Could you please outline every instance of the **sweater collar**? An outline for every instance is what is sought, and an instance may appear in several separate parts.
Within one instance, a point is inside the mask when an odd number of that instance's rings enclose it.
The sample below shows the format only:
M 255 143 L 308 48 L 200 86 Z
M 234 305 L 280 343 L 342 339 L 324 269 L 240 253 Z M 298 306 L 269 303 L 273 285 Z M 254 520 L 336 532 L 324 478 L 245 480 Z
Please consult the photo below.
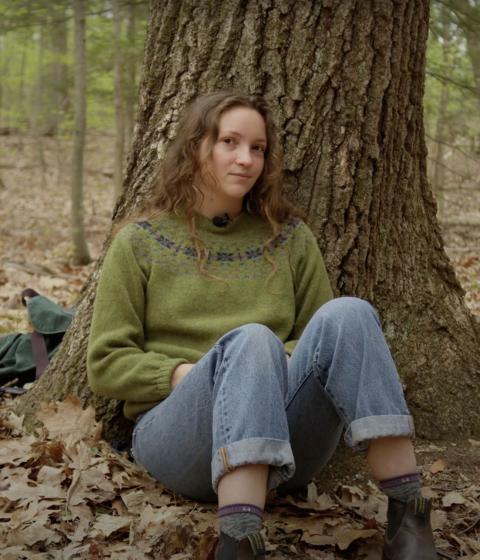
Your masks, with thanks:
M 244 212 L 235 217 L 236 218 L 226 220 L 224 224 L 218 225 L 214 222 L 214 219 L 206 217 L 198 213 L 194 213 L 195 219 L 195 223 L 198 230 L 221 235 L 233 232 L 243 228 L 249 221 L 250 215 Z
M 215 225 L 212 218 L 208 218 L 196 212 L 194 212 L 195 223 L 198 233 L 208 233 L 220 236 L 237 232 L 250 228 L 253 223 L 258 223 L 259 220 L 263 221 L 259 216 L 250 214 L 244 210 L 243 212 L 233 219 L 229 219 L 226 224 L 221 226 Z M 186 221 L 186 213 L 184 208 L 179 208 L 175 214 L 177 219 L 185 223 Z

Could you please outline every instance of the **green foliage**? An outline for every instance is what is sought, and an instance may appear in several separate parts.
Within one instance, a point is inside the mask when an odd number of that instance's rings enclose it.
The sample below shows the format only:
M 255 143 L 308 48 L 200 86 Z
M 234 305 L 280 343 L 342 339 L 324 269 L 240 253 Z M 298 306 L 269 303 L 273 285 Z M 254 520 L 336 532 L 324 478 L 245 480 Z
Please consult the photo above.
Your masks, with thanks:
M 479 93 L 476 89 L 472 67 L 467 51 L 465 36 L 462 29 L 455 21 L 453 14 L 448 9 L 444 22 L 442 18 L 441 9 L 447 7 L 443 4 L 433 2 L 432 6 L 430 30 L 427 53 L 426 93 L 424 103 L 426 129 L 429 136 L 434 137 L 437 120 L 442 88 L 447 88 L 448 101 L 445 118 L 449 132 L 448 142 L 452 144 L 456 142 L 462 145 L 470 145 L 478 135 L 480 124 L 479 120 L 471 117 L 479 113 L 480 105 Z
M 0 0 L 0 128 L 8 127 L 25 131 L 33 129 L 52 131 L 52 120 L 58 119 L 58 133 L 71 133 L 73 124 L 73 52 L 74 44 L 71 0 Z M 480 117 L 480 83 L 475 83 L 470 54 L 465 33 L 471 31 L 470 37 L 477 35 L 480 54 L 480 0 L 433 0 L 431 7 L 431 22 L 427 54 L 426 92 L 424 101 L 426 130 L 430 138 L 435 136 L 442 89 L 448 90 L 448 103 L 444 117 L 448 125 L 449 143 L 461 146 L 479 146 Z M 114 128 L 113 78 L 113 59 L 115 44 L 110 0 L 87 0 L 86 36 L 87 58 L 87 128 L 112 132 Z M 132 57 L 136 64 L 135 79 L 137 88 L 140 77 L 147 15 L 147 1 L 125 0 L 121 2 L 123 21 L 119 45 L 124 61 Z M 126 16 L 134 4 L 136 24 L 133 37 L 128 35 Z M 67 36 L 64 45 L 59 39 L 62 32 Z M 126 78 L 125 84 L 131 87 L 131 78 Z
M 73 125 L 74 42 L 73 33 L 73 13 L 70 0 L 38 0 L 22 1 L 0 0 L 0 70 L 2 78 L 0 86 L 0 128 L 10 128 L 25 131 L 36 129 L 41 132 L 49 133 L 55 129 L 53 121 L 58 120 L 58 132 L 70 133 Z M 113 90 L 113 57 L 114 41 L 111 2 L 101 0 L 87 0 L 86 34 L 87 90 L 87 126 L 91 129 L 112 131 L 114 127 Z M 120 44 L 125 60 L 132 55 L 137 67 L 136 76 L 138 82 L 140 74 L 147 14 L 147 2 L 130 1 L 135 5 L 136 28 L 133 40 L 128 40 L 125 19 L 130 2 L 126 0 L 120 5 L 124 19 Z M 60 38 L 63 32 L 67 36 L 63 45 Z

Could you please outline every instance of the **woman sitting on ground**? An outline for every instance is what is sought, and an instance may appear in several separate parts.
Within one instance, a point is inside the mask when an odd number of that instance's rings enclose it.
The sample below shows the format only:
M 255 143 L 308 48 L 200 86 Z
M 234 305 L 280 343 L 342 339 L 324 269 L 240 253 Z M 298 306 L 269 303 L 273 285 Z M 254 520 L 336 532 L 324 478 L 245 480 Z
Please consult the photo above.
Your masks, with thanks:
M 283 197 L 281 152 L 269 109 L 263 99 L 230 92 L 217 92 L 198 97 L 184 114 L 175 140 L 170 145 L 146 216 L 123 227 L 116 235 L 106 255 L 98 287 L 88 350 L 88 375 L 93 392 L 124 401 L 124 414 L 135 422 L 132 450 L 135 459 L 168 489 L 197 501 L 217 501 L 220 533 L 216 553 L 217 560 L 263 558 L 262 519 L 267 492 L 275 488 L 284 493 L 301 489 L 326 466 L 344 430 L 347 445 L 365 453 L 370 470 L 389 499 L 388 522 L 383 555 L 386 560 L 430 560 L 437 558 L 429 518 L 430 502 L 421 497 L 421 486 L 411 439 L 414 429 L 397 372 L 382 332 L 378 315 L 369 303 L 350 296 L 334 299 L 316 240 L 296 209 Z

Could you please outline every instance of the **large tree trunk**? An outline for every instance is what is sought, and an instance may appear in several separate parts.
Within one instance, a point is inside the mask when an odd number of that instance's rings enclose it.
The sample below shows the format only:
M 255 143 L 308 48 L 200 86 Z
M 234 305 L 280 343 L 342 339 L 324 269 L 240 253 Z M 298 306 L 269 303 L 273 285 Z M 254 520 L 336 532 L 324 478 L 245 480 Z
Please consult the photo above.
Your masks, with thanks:
M 355 1 L 245 2 L 238 0 L 215 0 L 200 3 L 172 0 L 154 4 L 147 38 L 138 122 L 126 178 L 126 190 L 117 208 L 115 221 L 130 213 L 152 186 L 153 173 L 186 103 L 200 92 L 230 86 L 265 95 L 270 101 L 283 136 L 288 192 L 305 209 L 321 245 L 336 294 L 352 294 L 372 301 L 378 309 L 401 374 L 420 435 L 435 437 L 480 434 L 479 334 L 478 325 L 463 303 L 463 293 L 445 253 L 436 217 L 436 205 L 426 178 L 426 153 L 422 115 L 426 40 L 428 28 L 428 0 Z M 86 401 L 92 400 L 85 379 L 86 340 L 98 274 L 97 268 L 86 285 L 78 314 L 61 350 L 46 374 L 23 400 L 23 410 L 27 410 L 43 398 L 59 398 L 74 390 Z M 113 404 L 94 397 L 92 401 L 104 417 L 109 437 L 114 433 Z

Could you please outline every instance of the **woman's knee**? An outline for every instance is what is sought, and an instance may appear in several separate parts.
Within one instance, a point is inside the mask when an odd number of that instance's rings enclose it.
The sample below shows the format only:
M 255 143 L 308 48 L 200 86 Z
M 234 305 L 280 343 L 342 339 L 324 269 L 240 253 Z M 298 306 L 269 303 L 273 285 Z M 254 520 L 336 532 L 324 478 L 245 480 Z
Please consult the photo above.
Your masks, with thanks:
M 378 323 L 378 314 L 372 305 L 367 301 L 360 298 L 349 296 L 343 296 L 329 301 L 320 307 L 315 314 L 318 318 L 325 319 L 331 319 L 336 322 L 340 320 L 355 321 L 361 320 L 365 318 L 370 319 L 375 319 Z
M 247 384 L 249 378 L 255 387 L 260 378 L 265 390 L 273 385 L 270 383 L 277 384 L 280 380 L 280 384 L 286 391 L 287 380 L 286 353 L 282 342 L 265 324 L 249 323 L 235 329 L 222 337 L 219 342 L 221 359 L 221 364 L 228 364 L 228 367 L 219 367 L 216 371 L 216 379 L 220 376 L 228 376 L 231 371 L 235 371 L 234 380 L 242 378 L 242 383 Z
M 269 348 L 284 353 L 283 344 L 271 329 L 264 325 L 259 323 L 249 323 L 236 328 L 222 337 L 221 341 L 232 341 L 245 347 L 249 347 L 259 349 Z

